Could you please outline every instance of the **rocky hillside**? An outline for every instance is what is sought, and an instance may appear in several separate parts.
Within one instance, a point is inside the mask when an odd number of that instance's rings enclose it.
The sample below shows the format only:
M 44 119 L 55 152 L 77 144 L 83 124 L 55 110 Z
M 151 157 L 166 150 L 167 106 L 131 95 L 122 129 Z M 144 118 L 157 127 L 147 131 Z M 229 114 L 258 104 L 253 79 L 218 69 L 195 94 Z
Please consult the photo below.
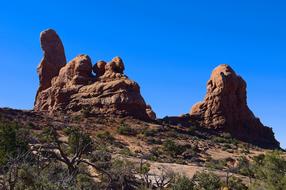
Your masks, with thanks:
M 159 189 L 170 186 L 178 176 L 182 175 L 192 179 L 199 174 L 206 175 L 207 178 L 216 176 L 220 180 L 219 184 L 230 187 L 232 185 L 226 185 L 228 180 L 234 180 L 234 183 L 240 185 L 245 190 L 255 179 L 252 174 L 247 173 L 249 164 L 266 153 L 270 151 L 254 145 L 238 140 L 228 133 L 194 125 L 185 126 L 172 124 L 171 118 L 163 119 L 151 122 L 142 121 L 129 116 L 114 115 L 109 117 L 100 115 L 95 116 L 90 115 L 83 111 L 75 115 L 68 116 L 60 113 L 49 115 L 42 112 L 15 110 L 6 108 L 0 110 L 0 130 L 4 122 L 15 123 L 20 127 L 20 133 L 17 138 L 24 138 L 27 142 L 28 150 L 30 149 L 36 157 L 41 158 L 40 166 L 45 168 L 43 175 L 47 170 L 53 173 L 52 168 L 47 167 L 45 163 L 50 162 L 54 164 L 58 163 L 62 163 L 64 168 L 74 159 L 79 161 L 87 159 L 89 162 L 85 164 L 77 166 L 75 162 L 73 167 L 81 167 L 77 175 L 87 175 L 88 179 L 97 183 L 91 186 L 105 186 L 99 189 L 121 189 L 122 185 L 117 185 L 120 182 L 117 174 L 127 177 L 124 175 L 136 175 L 127 183 L 133 184 L 133 182 L 145 184 L 148 188 Z M 77 156 L 77 152 L 71 152 L 72 148 L 83 151 L 81 143 L 85 143 L 86 139 L 90 139 L 86 147 L 90 147 L 83 158 Z M 109 186 L 105 180 L 108 175 L 113 175 L 114 188 L 105 188 Z M 167 183 L 163 186 L 156 184 L 156 180 L 159 181 Z M 59 179 L 49 179 L 51 182 L 57 184 Z M 140 189 L 130 186 L 122 189 Z M 121 165 L 118 169 L 117 162 L 128 165 Z M 107 167 L 104 171 L 96 167 Z M 69 180 L 70 173 L 64 180 Z M 31 168 L 36 165 L 33 160 Z M 50 137 L 53 130 L 56 134 Z M 43 176 L 39 179 L 34 175 L 35 180 L 40 180 Z M 4 135 L 1 131 L 0 135 Z M 144 178 L 148 175 L 148 179 Z

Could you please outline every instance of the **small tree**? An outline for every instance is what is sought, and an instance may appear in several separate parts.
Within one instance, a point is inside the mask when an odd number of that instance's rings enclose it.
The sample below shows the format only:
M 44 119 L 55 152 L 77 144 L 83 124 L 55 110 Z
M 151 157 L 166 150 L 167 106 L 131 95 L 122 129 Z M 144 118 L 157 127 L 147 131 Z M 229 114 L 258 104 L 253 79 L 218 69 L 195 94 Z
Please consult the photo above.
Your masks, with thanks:
M 140 174 L 141 178 L 141 179 L 143 182 L 143 186 L 146 188 L 152 188 L 152 180 L 150 178 L 150 164 L 146 162 L 144 164 L 143 159 L 141 159 L 140 165 L 138 171 L 139 169 L 138 173 Z
M 161 173 L 158 175 L 154 175 L 155 183 L 155 188 L 156 186 L 159 190 L 163 190 L 164 188 L 169 186 L 174 179 L 175 177 L 175 173 L 173 171 L 163 168 L 161 168 L 160 171 Z

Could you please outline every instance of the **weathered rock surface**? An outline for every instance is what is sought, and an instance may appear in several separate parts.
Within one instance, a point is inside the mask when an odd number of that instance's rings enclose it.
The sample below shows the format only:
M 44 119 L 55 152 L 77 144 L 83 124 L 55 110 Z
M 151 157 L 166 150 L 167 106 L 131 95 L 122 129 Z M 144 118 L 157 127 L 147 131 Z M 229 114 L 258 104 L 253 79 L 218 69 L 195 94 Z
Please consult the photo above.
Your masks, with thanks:
M 149 105 L 146 104 L 140 93 L 140 88 L 138 84 L 127 77 L 124 73 L 124 63 L 120 57 L 115 57 L 108 63 L 99 60 L 93 67 L 90 57 L 86 55 L 80 55 L 73 59 L 73 60 L 66 64 L 64 59 L 59 59 L 60 55 L 64 55 L 63 47 L 59 38 L 53 30 L 47 30 L 41 34 L 41 42 L 44 53 L 44 57 L 39 68 L 40 86 L 36 98 L 34 108 L 35 111 L 59 112 L 68 113 L 87 112 L 90 114 L 115 114 L 133 116 L 140 119 L 147 120 L 152 120 L 156 118 L 156 116 Z M 50 40 L 50 38 L 44 38 L 43 34 L 50 36 L 56 37 L 56 40 Z M 44 68 L 49 68 L 43 72 Z M 45 47 L 49 44 L 48 48 Z M 47 85 L 46 81 L 49 81 Z
M 235 72 L 231 67 L 223 63 L 212 71 L 211 77 L 207 84 L 207 93 L 203 102 L 198 103 L 192 107 L 190 114 L 191 119 L 195 120 L 201 126 L 214 129 L 221 129 L 231 133 L 235 137 L 256 144 L 268 147 L 279 147 L 279 143 L 275 139 L 272 129 L 263 125 L 258 118 L 257 119 L 247 105 L 246 82 L 239 76 Z
M 66 59 L 63 45 L 59 37 L 55 31 L 51 29 L 48 29 L 48 30 L 41 32 L 40 37 L 41 46 L 44 55 L 37 69 L 40 81 L 40 85 L 37 94 L 38 97 L 39 92 L 44 90 L 50 87 L 52 79 L 59 74 L 60 69 L 66 64 Z

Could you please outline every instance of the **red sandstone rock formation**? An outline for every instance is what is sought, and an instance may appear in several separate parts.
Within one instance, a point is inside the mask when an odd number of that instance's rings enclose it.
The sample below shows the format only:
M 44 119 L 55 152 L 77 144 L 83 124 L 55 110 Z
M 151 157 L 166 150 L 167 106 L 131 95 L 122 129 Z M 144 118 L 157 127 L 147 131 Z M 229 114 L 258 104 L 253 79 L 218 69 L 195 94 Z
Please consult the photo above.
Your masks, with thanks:
M 79 55 L 67 64 L 65 64 L 64 52 L 62 44 L 56 33 L 52 30 L 48 30 L 41 33 L 41 42 L 44 53 L 44 57 L 38 70 L 40 81 L 40 86 L 36 98 L 34 108 L 35 111 L 46 111 L 51 113 L 55 112 L 72 113 L 86 111 L 95 114 L 112 114 L 127 115 L 146 120 L 153 120 L 157 117 L 148 104 L 147 106 L 140 92 L 140 88 L 138 84 L 127 77 L 124 73 L 124 63 L 120 57 L 115 57 L 108 63 L 101 61 L 92 66 L 91 59 L 86 55 Z M 94 77 L 93 72 L 96 74 Z
M 41 48 L 42 48 L 44 55 L 42 60 L 37 69 L 40 81 L 40 85 L 37 94 L 37 96 L 39 92 L 44 90 L 50 87 L 52 78 L 53 78 L 58 75 L 60 70 L 66 63 L 66 59 L 63 45 L 59 37 L 55 31 L 51 29 L 42 32 L 40 35 Z
M 247 105 L 246 86 L 246 82 L 239 76 L 238 76 L 230 66 L 223 64 L 214 69 L 211 75 L 211 77 L 207 84 L 207 93 L 203 102 L 200 102 L 193 106 L 189 116 L 201 126 L 214 129 L 221 129 L 230 133 L 234 136 L 241 139 L 262 145 L 277 147 L 278 143 L 275 139 L 272 129 L 264 126 L 254 115 Z

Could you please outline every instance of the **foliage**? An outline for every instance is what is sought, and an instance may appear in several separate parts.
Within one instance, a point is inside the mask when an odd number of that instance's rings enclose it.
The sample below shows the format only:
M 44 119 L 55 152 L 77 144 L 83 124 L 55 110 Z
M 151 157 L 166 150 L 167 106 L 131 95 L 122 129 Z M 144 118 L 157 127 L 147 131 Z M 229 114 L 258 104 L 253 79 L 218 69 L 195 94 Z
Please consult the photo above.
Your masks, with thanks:
M 157 132 L 158 134 L 158 130 L 154 129 L 146 129 L 143 131 L 143 135 L 146 137 L 154 137 Z
M 228 181 L 228 187 L 232 190 L 246 190 L 248 189 L 246 185 L 242 183 L 242 180 L 236 177 L 232 176 L 231 176 Z
M 97 137 L 95 142 L 86 134 L 79 129 L 68 127 L 64 128 L 64 133 L 69 137 L 67 142 L 62 140 L 62 132 L 50 127 L 45 128 L 40 134 L 42 138 L 34 138 L 25 128 L 13 123 L 0 122 L 0 189 L 19 190 L 50 190 L 57 189 L 61 190 L 98 189 L 154 189 L 193 190 L 216 190 L 221 188 L 235 190 L 244 190 L 248 189 L 241 179 L 232 175 L 235 173 L 249 177 L 250 190 L 286 190 L 286 161 L 281 152 L 276 151 L 270 152 L 264 155 L 255 156 L 252 162 L 250 158 L 243 156 L 238 159 L 238 164 L 230 168 L 230 163 L 235 163 L 233 159 L 216 160 L 208 159 L 206 165 L 211 168 L 226 171 L 228 176 L 224 185 L 217 174 L 205 171 L 196 173 L 192 179 L 182 175 L 176 175 L 171 171 L 161 168 L 154 174 L 150 164 L 141 160 L 140 167 L 129 160 L 122 159 L 120 154 L 112 157 L 111 153 L 111 149 L 107 151 L 105 142 L 110 142 L 114 141 L 114 137 L 108 132 L 103 132 L 97 133 Z M 150 158 L 159 159 L 164 159 L 165 153 L 177 158 L 171 158 L 167 155 L 167 159 L 179 160 L 178 158 L 194 157 L 198 151 L 193 147 L 180 144 L 173 140 L 169 139 L 163 142 L 162 146 L 153 146 L 150 151 Z M 119 133 L 125 135 L 136 134 L 135 130 L 123 124 L 118 129 Z M 120 153 L 124 155 L 132 155 L 132 152 L 126 147 L 122 146 Z M 232 141 L 231 135 L 226 134 L 222 134 L 220 138 Z M 152 134 L 151 130 L 144 135 L 152 138 Z M 31 142 L 36 142 L 35 144 L 28 146 Z M 94 170 L 98 175 L 94 176 Z M 96 141 L 101 142 L 96 144 Z
M 192 190 L 194 189 L 194 185 L 192 181 L 192 180 L 187 177 L 183 175 L 178 175 L 175 180 L 175 181 L 172 185 L 172 189 L 175 190 Z
M 253 159 L 255 160 L 254 167 L 254 174 L 256 179 L 257 179 L 252 185 L 252 189 L 273 190 L 285 190 L 286 188 L 286 162 L 285 158 L 283 158 L 280 152 L 276 151 L 268 153 L 267 154 L 258 156 Z
M 135 165 L 131 162 L 127 160 L 120 159 L 116 159 L 112 161 L 112 164 L 110 170 L 107 172 L 109 172 L 111 177 L 112 177 L 112 181 L 109 186 L 112 188 L 110 189 L 134 189 L 134 186 L 136 186 L 136 180 L 135 176 L 136 170 Z
M 220 188 L 222 184 L 220 178 L 216 175 L 214 173 L 208 172 L 198 172 L 194 175 L 193 180 L 194 186 L 194 190 L 215 190 Z
M 101 141 L 110 142 L 114 141 L 114 137 L 109 133 L 111 132 L 105 131 L 97 133 L 96 137 L 97 135 L 97 139 L 98 137 Z
M 212 139 L 211 140 L 216 143 L 223 143 L 237 145 L 238 143 L 238 141 L 236 139 L 232 138 L 231 134 L 227 133 L 223 133 L 219 136 L 212 136 Z
M 73 153 L 77 152 L 78 149 L 85 149 L 85 151 L 84 153 L 90 152 L 92 149 L 92 141 L 90 137 L 86 134 L 82 132 L 77 129 L 73 128 L 69 128 L 69 129 L 70 130 L 66 131 L 68 135 L 68 142 L 70 149 L 71 153 Z
M 243 156 L 239 158 L 238 161 L 237 172 L 242 175 L 247 176 L 252 178 L 253 176 L 254 178 L 253 168 L 252 164 L 250 162 L 246 157 Z
M 118 128 L 117 131 L 119 134 L 128 136 L 132 135 L 136 135 L 136 131 L 129 126 L 125 124 L 121 124 Z
M 210 159 L 206 164 L 206 167 L 213 169 L 216 169 L 221 170 L 225 168 L 226 164 L 226 160 L 223 159 L 219 160 Z
M 172 140 L 169 139 L 167 140 L 163 143 L 164 150 L 168 152 L 168 153 L 174 157 L 177 157 L 175 156 L 182 154 L 185 150 L 186 152 L 186 147 L 178 144 Z
M 17 124 L 13 123 L 4 122 L 0 122 L 0 165 L 5 164 L 10 156 L 11 158 L 17 154 L 20 154 L 26 151 L 27 151 L 28 147 L 29 137 L 28 132 L 22 128 L 20 128 Z

